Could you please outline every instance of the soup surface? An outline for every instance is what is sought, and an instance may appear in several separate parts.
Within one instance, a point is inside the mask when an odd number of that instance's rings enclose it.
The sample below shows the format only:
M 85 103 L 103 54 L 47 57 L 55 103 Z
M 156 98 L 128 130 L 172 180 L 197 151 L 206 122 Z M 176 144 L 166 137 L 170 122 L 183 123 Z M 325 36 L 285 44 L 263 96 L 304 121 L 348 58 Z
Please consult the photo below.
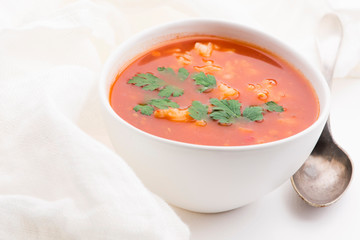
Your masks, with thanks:
M 319 110 L 318 99 L 314 90 L 308 80 L 298 71 L 284 60 L 265 50 L 247 43 L 210 36 L 191 36 L 177 39 L 167 42 L 146 52 L 134 60 L 122 71 L 117 76 L 110 92 L 110 104 L 117 114 L 126 121 L 137 128 L 160 137 L 183 142 L 204 145 L 227 146 L 234 146 L 260 144 L 285 138 L 295 134 L 310 126 L 318 118 Z

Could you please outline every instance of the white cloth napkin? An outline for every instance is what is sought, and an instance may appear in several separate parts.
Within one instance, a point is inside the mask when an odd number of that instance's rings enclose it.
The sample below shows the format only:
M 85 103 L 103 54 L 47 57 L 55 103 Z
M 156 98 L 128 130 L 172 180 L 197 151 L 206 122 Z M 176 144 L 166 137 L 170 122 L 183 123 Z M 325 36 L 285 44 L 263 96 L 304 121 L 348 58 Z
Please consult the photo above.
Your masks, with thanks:
M 109 3 L 92 1 L 42 1 L 10 1 L 0 4 L 1 27 L 0 34 L 0 205 L 0 240 L 20 240 L 97 239 L 139 239 L 147 240 L 188 239 L 190 232 L 167 204 L 147 190 L 124 161 L 105 146 L 94 139 L 106 134 L 98 108 L 97 89 L 98 76 L 105 58 L 118 43 L 130 34 L 128 30 L 129 23 L 120 7 L 115 7 Z
M 98 108 L 97 84 L 102 65 L 113 49 L 126 38 L 144 28 L 163 22 L 197 16 L 223 18 L 254 26 L 277 36 L 295 47 L 316 64 L 316 55 L 313 38 L 317 23 L 324 12 L 336 10 L 343 17 L 346 30 L 346 37 L 337 72 L 337 77 L 360 76 L 360 32 L 359 9 L 350 11 L 335 5 L 339 2 L 334 0 L 329 4 L 322 1 L 254 0 L 229 1 L 194 0 L 190 1 L 130 0 L 107 1 L 83 0 L 76 1 L 56 0 L 51 1 L 45 0 L 0 1 L 0 239 L 13 240 L 103 239 L 165 239 L 189 239 L 189 230 L 167 204 L 147 190 L 123 160 L 112 152 Z

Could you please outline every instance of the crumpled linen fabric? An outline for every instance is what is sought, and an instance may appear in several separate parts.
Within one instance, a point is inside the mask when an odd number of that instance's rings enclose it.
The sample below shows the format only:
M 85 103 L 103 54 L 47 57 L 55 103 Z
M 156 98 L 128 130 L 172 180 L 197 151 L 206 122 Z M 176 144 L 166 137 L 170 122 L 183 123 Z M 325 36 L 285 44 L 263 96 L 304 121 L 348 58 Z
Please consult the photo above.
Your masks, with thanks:
M 189 229 L 163 200 L 153 194 L 146 188 L 122 159 L 112 151 L 100 113 L 97 86 L 102 65 L 111 52 L 124 40 L 142 29 L 165 22 L 193 17 L 208 17 L 226 19 L 255 27 L 279 37 L 300 51 L 311 61 L 318 65 L 313 39 L 316 24 L 324 13 L 330 11 L 337 11 L 344 21 L 346 46 L 341 51 L 336 77 L 360 76 L 360 44 L 356 39 L 360 36 L 359 9 L 338 6 L 338 1 L 287 1 L 283 0 L 265 1 L 215 1 L 195 0 L 191 1 L 129 0 L 108 1 L 80 0 L 76 1 L 62 0 L 7 1 L 1 0 L 0 5 L 0 239 L 33 240 L 87 239 L 140 239 L 145 240 L 162 239 L 181 240 L 190 238 Z
M 92 1 L 38 1 L 29 1 L 17 2 L 9 1 L 0 5 L 2 19 L 0 31 L 0 202 L 0 240 L 71 239 L 189 239 L 189 230 L 166 203 L 146 189 L 125 162 L 103 143 L 95 139 L 102 134 L 106 135 L 98 108 L 97 83 L 103 62 L 114 47 L 130 34 L 128 21 L 122 12 L 109 3 Z

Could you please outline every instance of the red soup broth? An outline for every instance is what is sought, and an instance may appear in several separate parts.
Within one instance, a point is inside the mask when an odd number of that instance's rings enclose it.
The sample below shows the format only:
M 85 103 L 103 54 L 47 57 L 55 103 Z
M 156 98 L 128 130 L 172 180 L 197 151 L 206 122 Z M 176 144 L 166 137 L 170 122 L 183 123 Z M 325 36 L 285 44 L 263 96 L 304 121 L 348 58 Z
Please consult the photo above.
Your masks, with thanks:
M 135 59 L 123 70 L 117 76 L 110 92 L 110 103 L 115 112 L 123 119 L 137 128 L 154 135 L 168 139 L 193 144 L 219 146 L 237 146 L 259 144 L 279 140 L 293 135 L 302 131 L 311 125 L 319 116 L 319 104 L 317 96 L 309 81 L 296 69 L 283 59 L 268 51 L 254 45 L 238 41 L 211 36 L 191 36 L 168 41 L 144 53 Z M 146 105 L 152 99 L 166 98 L 158 95 L 163 86 L 151 91 L 127 82 L 138 74 L 151 74 L 163 80 L 166 85 L 171 85 L 183 90 L 183 95 L 175 97 L 171 96 L 167 98 L 180 106 L 162 110 L 150 105 L 155 111 L 149 116 L 133 109 L 138 104 Z M 263 107 L 263 120 L 252 121 L 244 117 L 235 118 L 229 123 L 222 124 L 210 117 L 214 107 L 210 102 L 211 98 L 226 100 L 234 100 L 241 103 L 240 112 L 250 106 L 258 106 Z M 200 72 L 204 73 L 208 78 L 210 74 L 216 78 L 216 86 L 203 92 L 199 90 L 203 85 L 197 85 L 192 77 Z M 194 101 L 199 101 L 203 104 L 208 106 L 208 114 L 204 119 L 199 121 L 190 116 L 188 109 Z M 265 104 L 271 101 L 283 107 L 281 112 L 269 112 Z M 176 76 L 179 68 L 185 68 L 190 75 L 182 81 Z M 172 68 L 175 74 L 168 74 L 158 71 L 158 67 Z

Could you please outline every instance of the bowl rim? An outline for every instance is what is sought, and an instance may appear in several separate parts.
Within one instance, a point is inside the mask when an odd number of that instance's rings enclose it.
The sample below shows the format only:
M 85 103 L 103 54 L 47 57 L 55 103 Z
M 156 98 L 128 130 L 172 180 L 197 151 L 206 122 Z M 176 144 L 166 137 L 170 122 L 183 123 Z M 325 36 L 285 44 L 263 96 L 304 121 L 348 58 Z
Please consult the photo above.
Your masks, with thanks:
M 208 18 L 189 18 L 187 19 L 174 21 L 161 24 L 142 30 L 121 43 L 110 55 L 105 62 L 101 71 L 99 84 L 100 102 L 105 109 L 115 120 L 142 135 L 153 140 L 163 143 L 173 145 L 180 147 L 205 150 L 222 151 L 244 151 L 269 148 L 284 144 L 284 143 L 293 141 L 311 132 L 322 124 L 325 124 L 330 111 L 330 89 L 324 77 L 318 68 L 311 66 L 304 56 L 292 47 L 276 37 L 252 27 L 233 21 Z M 132 125 L 120 117 L 111 106 L 108 98 L 109 94 L 107 91 L 108 75 L 112 68 L 121 52 L 126 51 L 133 42 L 138 41 L 145 36 L 151 35 L 154 32 L 171 27 L 176 27 L 185 24 L 221 24 L 230 26 L 241 29 L 244 31 L 263 36 L 270 41 L 281 45 L 281 49 L 292 53 L 296 59 L 305 64 L 305 67 L 311 69 L 316 77 L 319 81 L 321 87 L 320 88 L 324 90 L 324 96 L 323 100 L 324 104 L 320 106 L 320 112 L 318 117 L 315 122 L 305 129 L 300 132 L 285 138 L 265 143 L 260 144 L 232 146 L 203 145 L 183 142 L 160 137 L 144 131 Z M 284 61 L 288 61 L 285 57 Z M 317 91 L 314 92 L 318 95 Z M 262 47 L 257 44 L 255 45 Z

